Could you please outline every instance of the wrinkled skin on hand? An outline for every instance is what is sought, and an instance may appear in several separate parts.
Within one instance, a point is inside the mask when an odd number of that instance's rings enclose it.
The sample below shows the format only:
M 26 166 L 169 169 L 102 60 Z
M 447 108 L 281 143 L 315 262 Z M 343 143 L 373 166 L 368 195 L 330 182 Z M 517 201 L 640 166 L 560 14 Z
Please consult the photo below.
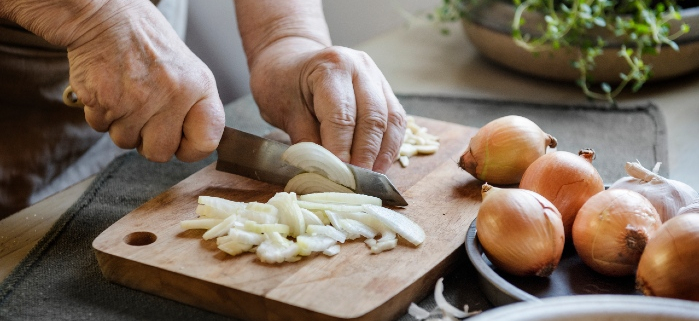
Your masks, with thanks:
M 406 123 L 405 112 L 383 75 L 375 64 L 365 53 L 342 47 L 332 46 L 293 57 L 280 58 L 274 70 L 265 68 L 252 70 L 252 87 L 264 119 L 287 132 L 293 142 L 310 141 L 320 144 L 346 162 L 380 172 L 385 172 L 395 160 L 405 133 Z M 268 81 L 281 81 L 289 80 L 284 86 L 273 85 Z M 287 70 L 287 75 L 270 77 L 280 70 Z M 279 68 L 285 61 L 289 63 L 288 68 Z M 280 88 L 286 92 L 271 94 L 272 89 L 279 92 Z
M 367 54 L 347 48 L 332 45 L 324 17 L 320 0 L 257 0 L 235 2 L 238 23 L 250 70 L 252 93 L 264 119 L 287 132 L 293 142 L 309 141 L 321 144 L 345 162 L 384 173 L 395 160 L 405 135 L 406 123 L 405 111 L 377 66 Z
M 175 155 L 182 161 L 195 161 L 204 158 L 216 149 L 224 127 L 225 117 L 213 75 L 205 64 L 190 51 L 155 7 L 149 1 L 108 1 L 81 20 L 81 25 L 91 26 L 87 31 L 67 43 L 71 86 L 84 105 L 85 117 L 90 126 L 99 131 L 108 132 L 116 145 L 122 148 L 135 148 L 150 161 L 165 162 Z M 59 43 L 67 40 L 55 39 Z

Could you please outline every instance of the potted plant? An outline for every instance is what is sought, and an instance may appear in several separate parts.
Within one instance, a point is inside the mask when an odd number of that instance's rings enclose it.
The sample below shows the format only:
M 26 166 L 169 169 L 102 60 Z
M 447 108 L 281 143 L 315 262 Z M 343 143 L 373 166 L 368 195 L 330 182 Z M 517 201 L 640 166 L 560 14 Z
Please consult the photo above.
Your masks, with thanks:
M 699 8 L 695 8 L 697 0 L 591 0 L 445 0 L 429 17 L 438 22 L 448 22 L 461 21 L 467 36 L 479 52 L 492 61 L 521 72 L 554 80 L 576 81 L 587 97 L 613 102 L 615 97 L 627 87 L 636 92 L 648 81 L 666 79 L 688 73 L 699 68 Z

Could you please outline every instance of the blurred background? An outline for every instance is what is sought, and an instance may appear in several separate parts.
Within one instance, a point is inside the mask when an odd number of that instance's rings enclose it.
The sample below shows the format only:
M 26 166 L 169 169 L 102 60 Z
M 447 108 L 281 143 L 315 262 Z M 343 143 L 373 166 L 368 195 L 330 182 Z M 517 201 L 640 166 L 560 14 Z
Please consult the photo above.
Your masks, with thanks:
M 192 50 L 196 54 L 208 65 L 215 75 L 219 92 L 224 104 L 249 93 L 249 76 L 245 58 L 237 28 L 233 0 L 189 0 L 186 34 L 186 42 Z M 387 31 L 407 24 L 405 13 L 419 15 L 432 10 L 442 1 L 438 0 L 323 0 L 323 6 L 326 19 L 334 45 L 351 47 Z

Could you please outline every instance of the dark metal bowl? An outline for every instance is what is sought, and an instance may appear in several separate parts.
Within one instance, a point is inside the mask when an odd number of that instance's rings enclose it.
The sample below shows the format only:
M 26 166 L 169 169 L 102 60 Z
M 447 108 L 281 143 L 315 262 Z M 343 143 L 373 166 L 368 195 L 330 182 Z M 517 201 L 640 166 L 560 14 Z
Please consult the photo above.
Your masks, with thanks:
M 610 294 L 643 295 L 636 290 L 633 276 L 623 277 L 610 277 L 599 274 L 586 266 L 575 252 L 573 246 L 567 245 L 558 266 L 550 277 L 524 277 L 511 275 L 495 267 L 487 258 L 477 238 L 476 223 L 475 218 L 468 230 L 465 243 L 466 252 L 470 261 L 478 272 L 481 288 L 490 302 L 495 306 L 499 306 L 522 301 L 538 301 L 543 298 L 591 294 Z

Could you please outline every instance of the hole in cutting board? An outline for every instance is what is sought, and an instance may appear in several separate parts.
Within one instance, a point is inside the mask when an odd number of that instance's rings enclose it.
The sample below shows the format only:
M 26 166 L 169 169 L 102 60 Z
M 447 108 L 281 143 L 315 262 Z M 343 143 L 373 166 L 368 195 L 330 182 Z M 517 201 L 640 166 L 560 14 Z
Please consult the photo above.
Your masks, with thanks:
M 156 241 L 157 237 L 154 233 L 141 231 L 139 232 L 134 232 L 129 234 L 125 236 L 123 240 L 126 244 L 134 246 L 142 246 L 151 244 Z

